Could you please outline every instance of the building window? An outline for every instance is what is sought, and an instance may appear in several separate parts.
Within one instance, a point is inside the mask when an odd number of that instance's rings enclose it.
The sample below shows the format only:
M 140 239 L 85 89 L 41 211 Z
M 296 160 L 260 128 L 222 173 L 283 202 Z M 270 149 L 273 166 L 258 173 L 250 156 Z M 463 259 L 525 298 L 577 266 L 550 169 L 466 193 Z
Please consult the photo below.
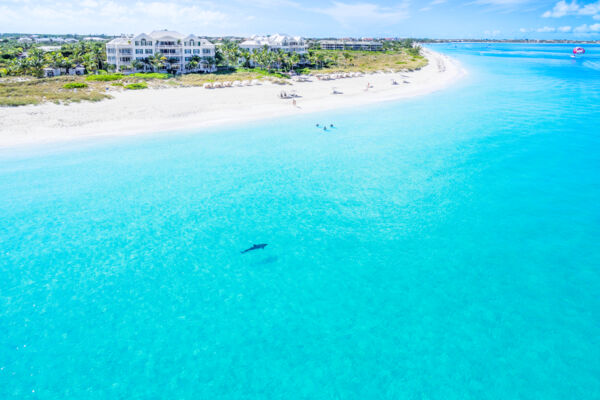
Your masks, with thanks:
M 202 49 L 203 54 L 211 54 L 211 50 L 209 49 Z
M 184 50 L 185 54 L 191 54 L 191 50 L 190 49 L 186 49 Z
M 194 49 L 193 52 L 193 54 L 200 54 L 200 50 L 198 49 Z
M 195 44 L 194 40 L 192 40 L 188 43 L 190 43 L 190 46 L 194 46 Z
M 139 46 L 140 44 L 140 42 L 139 41 L 135 41 L 135 46 Z
M 145 54 L 153 54 L 153 50 L 151 49 L 145 49 Z
M 144 53 L 143 49 L 136 49 L 135 52 L 137 54 L 144 54 Z

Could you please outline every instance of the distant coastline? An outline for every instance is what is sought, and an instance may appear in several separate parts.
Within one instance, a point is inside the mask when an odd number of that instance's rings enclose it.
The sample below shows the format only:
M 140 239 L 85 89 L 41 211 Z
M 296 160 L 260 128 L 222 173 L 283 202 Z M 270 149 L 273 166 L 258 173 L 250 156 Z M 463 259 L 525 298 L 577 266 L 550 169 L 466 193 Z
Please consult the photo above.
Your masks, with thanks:
M 520 40 L 518 39 L 508 39 L 504 40 L 500 39 L 416 39 L 415 42 L 424 44 L 447 43 L 495 43 L 518 44 L 600 44 L 600 41 L 596 40 L 589 41 L 583 40 L 579 41 L 571 40 L 547 40 L 525 39 Z

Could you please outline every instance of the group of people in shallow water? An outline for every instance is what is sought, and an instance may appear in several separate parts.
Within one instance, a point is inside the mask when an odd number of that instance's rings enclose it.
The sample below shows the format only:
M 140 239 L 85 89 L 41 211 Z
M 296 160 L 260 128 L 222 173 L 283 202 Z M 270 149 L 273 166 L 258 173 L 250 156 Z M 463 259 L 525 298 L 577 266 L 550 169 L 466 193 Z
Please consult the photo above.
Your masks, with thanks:
M 324 131 L 328 131 L 328 127 L 326 124 L 322 126 L 322 127 Z M 335 128 L 333 124 L 330 124 L 329 127 L 331 129 Z M 317 128 L 321 128 L 321 126 L 318 122 L 316 125 Z

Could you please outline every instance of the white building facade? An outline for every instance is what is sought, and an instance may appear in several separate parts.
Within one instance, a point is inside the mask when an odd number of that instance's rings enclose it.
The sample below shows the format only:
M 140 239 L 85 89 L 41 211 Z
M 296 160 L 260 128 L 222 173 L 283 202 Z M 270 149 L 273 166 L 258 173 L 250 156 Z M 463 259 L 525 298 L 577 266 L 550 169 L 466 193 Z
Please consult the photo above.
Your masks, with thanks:
M 319 43 L 321 49 L 326 50 L 343 50 L 366 51 L 379 51 L 383 50 L 383 45 L 381 42 L 371 41 L 364 41 L 342 40 L 321 40 Z
M 161 70 L 172 70 L 176 73 L 201 72 L 212 72 L 216 70 L 214 63 L 215 53 L 215 46 L 205 39 L 200 38 L 194 35 L 185 35 L 172 31 L 155 31 L 149 34 L 140 34 L 136 36 L 124 36 L 111 40 L 106 44 L 107 60 L 108 64 L 114 65 L 117 71 L 125 69 L 147 71 L 153 68 L 147 61 L 149 57 L 153 57 L 158 54 L 162 54 L 167 59 L 166 64 Z M 134 69 L 132 65 L 135 59 L 144 64 L 142 68 Z M 188 64 L 194 60 L 199 60 L 197 67 L 192 67 Z
M 281 50 L 288 53 L 306 54 L 308 51 L 308 45 L 303 37 L 275 34 L 268 36 L 253 36 L 239 44 L 239 48 L 252 52 L 263 49 L 266 46 L 271 51 Z

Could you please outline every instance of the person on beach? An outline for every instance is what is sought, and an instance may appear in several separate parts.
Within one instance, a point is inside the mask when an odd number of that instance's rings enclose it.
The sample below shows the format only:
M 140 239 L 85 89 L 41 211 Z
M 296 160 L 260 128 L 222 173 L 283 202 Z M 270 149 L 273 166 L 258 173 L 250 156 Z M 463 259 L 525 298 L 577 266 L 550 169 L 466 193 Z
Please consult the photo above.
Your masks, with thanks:
M 296 102 L 296 98 L 295 100 L 294 98 L 292 103 L 295 108 L 297 104 Z

